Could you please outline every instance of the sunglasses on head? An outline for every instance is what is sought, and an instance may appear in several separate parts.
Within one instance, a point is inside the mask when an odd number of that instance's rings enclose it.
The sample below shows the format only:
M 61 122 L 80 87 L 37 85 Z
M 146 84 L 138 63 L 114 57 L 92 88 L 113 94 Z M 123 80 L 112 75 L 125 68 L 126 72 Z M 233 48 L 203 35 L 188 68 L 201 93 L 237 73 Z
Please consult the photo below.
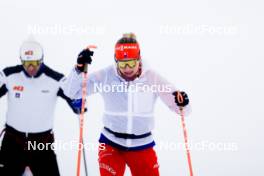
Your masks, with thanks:
M 127 65 L 129 68 L 133 68 L 138 64 L 136 63 L 140 60 L 136 59 L 132 59 L 134 60 L 121 61 L 117 61 L 117 63 L 118 67 L 122 69 L 126 68 Z

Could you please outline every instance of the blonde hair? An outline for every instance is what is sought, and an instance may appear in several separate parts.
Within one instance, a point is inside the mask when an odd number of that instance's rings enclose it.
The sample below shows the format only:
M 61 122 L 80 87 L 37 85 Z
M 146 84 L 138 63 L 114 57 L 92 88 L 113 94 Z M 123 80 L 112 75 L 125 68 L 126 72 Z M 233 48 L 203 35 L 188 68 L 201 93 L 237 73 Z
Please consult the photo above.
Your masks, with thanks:
M 124 33 L 122 37 L 122 38 L 117 41 L 117 44 L 128 43 L 138 43 L 136 37 L 137 36 L 133 33 Z
M 123 38 L 128 38 L 136 40 L 136 35 L 135 34 L 131 32 L 132 33 L 125 33 L 123 34 Z

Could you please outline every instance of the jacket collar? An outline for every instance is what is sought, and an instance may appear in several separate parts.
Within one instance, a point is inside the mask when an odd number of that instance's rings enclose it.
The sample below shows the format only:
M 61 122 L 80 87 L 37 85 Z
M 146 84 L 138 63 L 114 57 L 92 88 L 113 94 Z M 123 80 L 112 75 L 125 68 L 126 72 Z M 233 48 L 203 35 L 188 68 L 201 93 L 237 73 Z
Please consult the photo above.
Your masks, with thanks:
M 25 73 L 26 77 L 31 78 L 38 78 L 39 77 L 44 73 L 46 66 L 43 62 L 40 66 L 40 67 L 36 75 L 34 76 L 33 77 L 28 74 L 24 68 L 22 64 L 24 75 Z

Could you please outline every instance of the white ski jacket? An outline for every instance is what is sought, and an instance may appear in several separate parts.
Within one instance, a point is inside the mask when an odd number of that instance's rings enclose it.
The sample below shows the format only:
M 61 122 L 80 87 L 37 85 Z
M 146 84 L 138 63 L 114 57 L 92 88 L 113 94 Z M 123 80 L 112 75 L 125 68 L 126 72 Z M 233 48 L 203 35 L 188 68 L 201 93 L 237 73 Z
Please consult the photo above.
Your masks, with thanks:
M 105 110 L 103 117 L 103 121 L 104 127 L 102 131 L 100 142 L 105 142 L 127 150 L 140 149 L 155 145 L 153 138 L 150 132 L 154 129 L 154 106 L 158 97 L 173 111 L 179 113 L 179 107 L 177 107 L 172 94 L 176 89 L 170 83 L 153 71 L 144 67 L 141 75 L 133 81 L 127 82 L 118 74 L 115 66 L 110 66 L 106 68 L 91 74 L 89 76 L 87 83 L 87 94 L 90 95 L 94 93 L 99 93 L 103 96 Z M 73 99 L 78 99 L 82 97 L 82 74 L 79 74 L 74 68 L 67 79 L 64 89 L 66 95 Z M 190 108 L 189 104 L 184 110 L 187 115 Z
M 15 66 L 6 68 L 2 71 L 0 71 L 0 98 L 6 94 L 7 94 L 7 100 L 8 106 L 6 116 L 6 124 L 12 127 L 21 132 L 28 133 L 36 133 L 45 131 L 49 130 L 53 128 L 54 114 L 55 106 L 57 101 L 57 97 L 59 96 L 66 100 L 73 110 L 75 111 L 74 107 L 71 104 L 72 100 L 65 96 L 61 87 L 63 81 L 65 81 L 65 77 L 61 74 L 51 69 L 47 66 L 43 64 L 40 70 L 37 75 L 31 78 L 27 74 L 24 69 L 22 65 Z

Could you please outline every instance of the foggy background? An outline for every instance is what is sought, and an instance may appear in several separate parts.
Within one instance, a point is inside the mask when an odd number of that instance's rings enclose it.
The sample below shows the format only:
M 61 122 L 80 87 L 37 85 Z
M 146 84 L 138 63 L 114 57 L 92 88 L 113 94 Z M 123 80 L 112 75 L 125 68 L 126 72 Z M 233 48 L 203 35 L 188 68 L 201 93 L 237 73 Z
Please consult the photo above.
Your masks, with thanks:
M 199 0 L 175 1 L 171 0 L 155 1 L 126 1 L 122 0 L 74 1 L 51 0 L 41 1 L 26 0 L 22 1 L 14 0 L 0 1 L 0 68 L 20 64 L 19 55 L 19 47 L 29 34 L 34 34 L 35 38 L 41 43 L 44 49 L 44 62 L 54 69 L 68 75 L 76 61 L 76 57 L 81 50 L 89 44 L 96 44 L 98 48 L 95 53 L 93 62 L 89 69 L 89 73 L 114 63 L 113 55 L 115 42 L 126 32 L 134 32 L 140 42 L 142 57 L 149 65 L 180 89 L 188 93 L 192 106 L 192 114 L 186 118 L 189 141 L 199 147 L 195 147 L 191 150 L 194 171 L 194 175 L 207 176 L 234 176 L 263 175 L 263 151 L 264 146 L 263 137 L 264 108 L 263 59 L 263 31 L 264 27 L 263 18 L 263 2 L 256 0 Z M 188 166 L 184 148 L 175 147 L 178 143 L 183 143 L 183 135 L 180 123 L 180 118 L 159 101 L 156 105 L 155 115 L 156 125 L 154 132 L 157 145 L 156 149 L 160 165 L 160 174 L 164 176 L 188 175 Z M 97 143 L 102 125 L 101 118 L 103 111 L 103 103 L 99 94 L 87 98 L 89 111 L 85 116 L 85 143 L 92 147 L 86 152 L 89 175 L 94 176 L 100 175 L 97 160 Z M 59 98 L 55 115 L 54 127 L 56 140 L 66 142 L 77 140 L 79 136 L 78 119 L 61 99 Z M 76 174 L 77 150 L 56 150 L 61 176 L 71 176 Z M 0 128 L 4 127 L 6 108 L 6 96 L 0 100 Z M 127 168 L 126 175 L 131 175 Z

